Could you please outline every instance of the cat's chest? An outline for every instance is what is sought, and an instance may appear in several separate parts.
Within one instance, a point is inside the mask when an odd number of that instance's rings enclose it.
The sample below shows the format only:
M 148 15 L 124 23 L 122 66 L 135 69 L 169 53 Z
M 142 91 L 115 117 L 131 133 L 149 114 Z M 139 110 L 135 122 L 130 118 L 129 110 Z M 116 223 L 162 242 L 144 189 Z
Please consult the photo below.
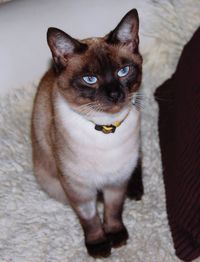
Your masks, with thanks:
M 133 150 L 134 146 L 137 142 L 138 138 L 138 131 L 136 127 L 135 129 L 134 123 L 124 123 L 124 126 L 121 126 L 116 129 L 115 133 L 105 134 L 103 132 L 95 130 L 94 124 L 90 123 L 79 123 L 75 128 L 68 130 L 68 134 L 70 134 L 70 140 L 68 141 L 68 145 L 78 158 L 81 162 L 85 163 L 89 162 L 95 164 L 96 166 L 100 165 L 109 166 L 110 164 L 115 162 L 116 166 L 122 160 L 129 157 L 129 156 Z M 68 129 L 67 125 L 65 129 Z
M 72 110 L 61 98 L 57 104 L 57 117 L 59 120 L 57 124 L 63 126 L 63 132 L 67 135 L 63 137 L 65 137 L 65 141 L 68 145 L 73 151 L 82 152 L 86 155 L 105 154 L 112 153 L 118 150 L 120 152 L 125 152 L 135 143 L 138 138 L 139 124 L 139 115 L 138 111 L 133 108 L 120 126 L 116 128 L 115 132 L 113 133 L 106 134 L 101 131 L 95 130 L 95 124 Z
M 79 174 L 88 178 L 91 176 L 91 182 L 96 172 L 95 181 L 99 180 L 100 184 L 104 179 L 109 180 L 114 173 L 118 176 L 128 175 L 133 169 L 138 156 L 139 130 L 139 114 L 135 109 L 131 110 L 128 116 L 122 124 L 116 129 L 115 133 L 105 134 L 100 131 L 95 130 L 94 124 L 71 110 L 64 104 L 59 104 L 57 110 L 59 121 L 62 122 L 63 130 L 66 134 L 63 144 L 64 151 L 69 158 L 64 164 L 69 173 L 74 173 Z

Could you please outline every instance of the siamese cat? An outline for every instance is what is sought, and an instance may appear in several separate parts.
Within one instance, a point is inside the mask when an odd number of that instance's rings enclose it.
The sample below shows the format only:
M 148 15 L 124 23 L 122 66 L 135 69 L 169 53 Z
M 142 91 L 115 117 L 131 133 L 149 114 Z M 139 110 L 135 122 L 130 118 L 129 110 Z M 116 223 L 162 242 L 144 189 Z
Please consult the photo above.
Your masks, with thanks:
M 84 232 L 86 249 L 92 257 L 106 257 L 110 255 L 112 247 L 118 247 L 125 244 L 128 238 L 128 233 L 122 219 L 123 202 L 129 188 L 129 197 L 140 199 L 143 193 L 139 155 L 140 112 L 134 100 L 140 87 L 142 71 L 142 58 L 138 50 L 139 39 L 138 35 L 139 21 L 137 10 L 133 9 L 127 13 L 115 29 L 104 37 L 92 38 L 81 40 L 77 40 L 57 28 L 48 28 L 47 39 L 52 54 L 54 66 L 45 74 L 39 85 L 34 104 L 32 119 L 32 139 L 34 170 L 36 178 L 43 189 L 52 197 L 64 203 L 69 203 L 79 219 Z M 104 209 L 103 219 L 101 220 L 97 210 L 97 198 L 99 191 L 103 197 Z

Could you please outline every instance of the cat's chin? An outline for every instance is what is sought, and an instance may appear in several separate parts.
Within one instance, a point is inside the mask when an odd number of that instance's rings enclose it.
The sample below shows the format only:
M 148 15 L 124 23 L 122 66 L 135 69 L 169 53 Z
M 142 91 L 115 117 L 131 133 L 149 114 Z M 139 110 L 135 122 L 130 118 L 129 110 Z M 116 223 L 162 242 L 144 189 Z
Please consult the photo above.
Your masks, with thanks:
M 105 109 L 103 111 L 104 113 L 113 114 L 119 113 L 121 111 L 126 107 L 123 105 L 116 105 L 118 104 L 114 105 L 110 107 L 105 107 Z
M 72 108 L 77 112 L 80 114 L 85 115 L 94 115 L 100 113 L 112 115 L 113 114 L 117 114 L 119 113 L 128 107 L 130 106 L 126 104 L 116 104 L 111 106 L 109 105 L 101 106 L 101 108 L 89 107 L 88 108 L 83 106 L 77 106 L 71 105 L 71 109 Z
M 112 124 L 117 121 L 121 121 L 127 114 L 129 112 L 130 108 L 129 106 L 125 106 L 123 107 L 114 108 L 111 110 L 101 111 L 93 111 L 93 114 L 83 116 L 90 121 L 91 121 L 97 124 L 104 125 L 108 125 Z
M 102 115 L 100 114 L 111 116 L 117 115 L 126 110 L 128 106 L 126 106 L 128 105 L 124 106 L 114 105 L 116 106 L 102 108 L 101 110 L 95 110 L 95 109 L 89 114 L 88 115 L 100 115 L 98 114 Z M 84 111 L 82 112 L 78 112 L 84 115 Z M 87 115 L 87 113 L 85 114 Z

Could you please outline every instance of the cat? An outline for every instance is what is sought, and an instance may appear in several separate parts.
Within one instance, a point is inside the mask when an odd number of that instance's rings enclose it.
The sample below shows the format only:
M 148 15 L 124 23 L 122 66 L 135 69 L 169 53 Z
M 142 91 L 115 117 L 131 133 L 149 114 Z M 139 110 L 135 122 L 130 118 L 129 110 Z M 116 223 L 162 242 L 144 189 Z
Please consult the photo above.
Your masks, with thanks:
M 128 232 L 122 220 L 122 213 L 125 197 L 129 188 L 129 196 L 138 200 L 142 198 L 143 188 L 141 174 L 141 164 L 139 158 L 140 111 L 134 103 L 134 98 L 138 93 L 141 81 L 142 71 L 142 57 L 138 50 L 139 40 L 139 20 L 137 10 L 132 8 L 123 18 L 114 30 L 102 37 L 79 40 L 73 38 L 58 28 L 49 28 L 47 34 L 47 41 L 53 56 L 53 66 L 43 77 L 38 88 L 34 103 L 32 118 L 32 136 L 33 158 L 35 176 L 43 189 L 52 197 L 64 203 L 69 203 L 75 212 L 83 229 L 88 254 L 94 257 L 106 257 L 110 255 L 112 247 L 118 247 L 126 244 L 128 237 Z M 99 191 L 102 195 L 104 204 L 103 222 L 99 216 L 96 202 Z

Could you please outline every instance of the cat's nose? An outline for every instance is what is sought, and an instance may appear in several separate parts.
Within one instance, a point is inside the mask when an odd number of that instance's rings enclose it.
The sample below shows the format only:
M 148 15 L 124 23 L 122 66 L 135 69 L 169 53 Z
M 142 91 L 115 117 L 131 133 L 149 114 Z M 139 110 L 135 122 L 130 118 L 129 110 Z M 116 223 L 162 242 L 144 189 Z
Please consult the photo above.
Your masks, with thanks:
M 123 100 L 124 100 L 124 94 L 122 92 L 118 91 L 110 91 L 108 95 L 108 97 L 111 102 L 116 102 L 114 103 L 119 102 Z

